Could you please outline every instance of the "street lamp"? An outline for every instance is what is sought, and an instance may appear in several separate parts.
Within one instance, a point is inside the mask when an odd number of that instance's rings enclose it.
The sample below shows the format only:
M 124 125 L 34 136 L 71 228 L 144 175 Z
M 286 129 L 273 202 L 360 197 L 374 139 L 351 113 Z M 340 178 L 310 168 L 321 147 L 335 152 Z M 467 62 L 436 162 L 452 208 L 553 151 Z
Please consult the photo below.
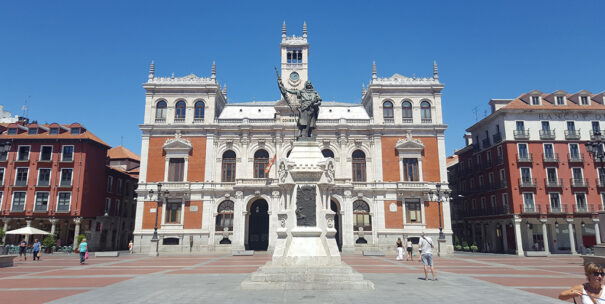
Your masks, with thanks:
M 585 144 L 587 152 L 591 155 L 596 163 L 596 158 L 600 161 L 602 172 L 597 173 L 605 174 L 604 170 L 605 160 L 605 152 L 603 148 L 603 145 L 605 142 L 599 130 L 595 130 L 593 132 L 595 140 L 587 142 Z M 599 180 L 602 184 L 605 181 Z M 600 174 L 599 175 L 600 178 Z
M 155 249 L 156 247 L 155 254 L 156 256 L 159 255 L 159 239 L 157 231 L 158 229 L 158 216 L 160 204 L 160 201 L 169 194 L 169 190 L 164 190 L 166 191 L 162 192 L 162 185 L 161 183 L 157 183 L 157 195 L 156 206 L 155 219 L 154 232 L 152 237 L 151 242 L 155 242 Z M 153 189 L 149 189 L 149 194 L 150 196 L 154 194 L 154 193 Z
M 445 240 L 445 235 L 443 234 L 442 219 L 441 210 L 442 206 L 442 198 L 448 198 L 450 194 L 452 192 L 447 189 L 443 190 L 441 190 L 441 183 L 437 183 L 435 186 L 437 190 L 429 192 L 432 195 L 436 195 L 437 197 L 437 201 L 439 204 L 438 208 L 439 214 L 439 240 Z

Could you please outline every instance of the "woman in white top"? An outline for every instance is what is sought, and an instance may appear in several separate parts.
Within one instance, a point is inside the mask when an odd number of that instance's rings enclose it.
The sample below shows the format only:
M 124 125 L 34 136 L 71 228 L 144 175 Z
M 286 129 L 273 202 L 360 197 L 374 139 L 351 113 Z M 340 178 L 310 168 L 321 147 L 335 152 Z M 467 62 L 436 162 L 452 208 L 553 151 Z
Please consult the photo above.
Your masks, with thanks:
M 406 245 L 408 257 L 407 256 L 406 261 L 407 261 L 409 257 L 409 260 L 412 260 L 412 256 L 413 246 L 412 242 L 409 238 L 407 240 L 407 244 Z
M 573 287 L 564 291 L 559 295 L 559 299 L 566 300 L 573 298 L 575 303 L 575 297 L 580 297 L 582 304 L 605 304 L 605 296 L 603 292 L 603 278 L 605 274 L 602 267 L 593 263 L 589 263 L 584 266 L 585 274 L 588 282 Z

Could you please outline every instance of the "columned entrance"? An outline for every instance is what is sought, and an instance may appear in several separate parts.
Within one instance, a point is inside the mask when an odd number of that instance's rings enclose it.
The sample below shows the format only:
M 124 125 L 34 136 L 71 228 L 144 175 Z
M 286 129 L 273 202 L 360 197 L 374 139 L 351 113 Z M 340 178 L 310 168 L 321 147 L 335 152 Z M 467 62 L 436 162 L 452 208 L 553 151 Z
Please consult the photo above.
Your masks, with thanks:
M 263 199 L 258 199 L 250 206 L 248 224 L 248 237 L 247 250 L 266 251 L 268 247 L 269 230 L 269 226 L 268 203 Z
M 334 217 L 334 224 L 336 231 L 335 237 L 339 251 L 342 251 L 342 246 L 341 225 L 341 215 L 339 205 L 336 201 L 332 200 L 331 201 L 330 207 L 332 211 L 336 213 Z

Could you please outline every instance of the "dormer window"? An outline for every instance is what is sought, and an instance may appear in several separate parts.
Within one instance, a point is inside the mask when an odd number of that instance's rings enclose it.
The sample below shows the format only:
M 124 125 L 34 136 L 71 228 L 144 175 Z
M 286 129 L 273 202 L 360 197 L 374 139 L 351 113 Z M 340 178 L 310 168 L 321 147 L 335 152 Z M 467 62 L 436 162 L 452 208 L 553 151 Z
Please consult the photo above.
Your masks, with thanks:
M 38 129 L 36 128 L 29 128 L 28 130 L 28 134 L 30 135 L 34 135 L 38 134 Z
M 557 96 L 555 97 L 556 101 L 556 105 L 563 105 L 565 104 L 565 100 L 564 96 Z
M 17 133 L 17 128 L 9 128 L 7 132 L 8 135 L 16 135 Z
M 588 96 L 583 95 L 585 96 L 580 96 L 580 104 L 583 105 L 589 105 Z
M 54 135 L 60 134 L 59 133 L 59 128 L 50 128 L 50 130 L 49 134 Z
M 77 127 L 75 128 L 71 128 L 71 134 L 76 135 L 81 133 L 81 128 Z
M 540 97 L 538 96 L 531 96 L 531 104 L 534 105 L 540 105 Z

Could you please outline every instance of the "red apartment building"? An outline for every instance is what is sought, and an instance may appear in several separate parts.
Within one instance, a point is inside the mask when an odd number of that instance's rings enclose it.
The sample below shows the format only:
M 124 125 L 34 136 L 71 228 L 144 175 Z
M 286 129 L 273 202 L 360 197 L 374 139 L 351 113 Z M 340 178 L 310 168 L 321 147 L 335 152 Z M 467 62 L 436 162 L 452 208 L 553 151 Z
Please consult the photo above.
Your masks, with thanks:
M 452 198 L 452 226 L 455 236 L 462 242 L 475 243 L 484 252 L 508 252 L 520 255 L 546 255 L 552 253 L 574 253 L 585 252 L 601 241 L 597 213 L 602 210 L 605 199 L 605 174 L 603 164 L 586 151 L 585 143 L 601 139 L 600 134 L 605 134 L 605 93 L 595 94 L 583 90 L 572 95 L 561 90 L 548 94 L 533 90 L 514 99 L 494 99 L 490 100 L 491 114 L 467 129 L 465 148 L 457 151 L 458 161 L 452 160 L 449 164 L 449 180 L 454 191 Z
M 27 226 L 31 226 L 51 232 L 61 240 L 61 245 L 76 245 L 74 241 L 76 235 L 86 234 L 91 250 L 119 249 L 127 245 L 133 226 L 135 204 L 133 200 L 137 179 L 132 177 L 126 169 L 108 167 L 108 145 L 80 124 L 62 125 L 56 123 L 44 125 L 22 121 L 4 125 L 0 137 L 0 220 L 5 231 Z M 5 239 L 9 243 L 16 243 L 19 237 L 9 236 Z

